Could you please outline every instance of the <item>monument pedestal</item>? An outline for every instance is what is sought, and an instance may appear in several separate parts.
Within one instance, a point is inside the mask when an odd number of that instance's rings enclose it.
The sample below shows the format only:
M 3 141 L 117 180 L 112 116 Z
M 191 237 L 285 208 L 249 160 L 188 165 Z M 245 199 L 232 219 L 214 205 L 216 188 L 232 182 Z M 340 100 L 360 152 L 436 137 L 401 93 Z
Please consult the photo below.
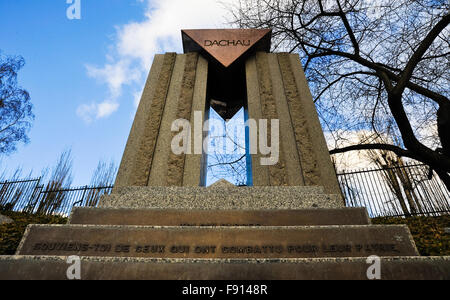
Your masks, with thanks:
M 281 259 L 160 259 L 134 258 L 97 257 L 81 257 L 81 279 L 87 280 L 232 280 L 367 280 L 367 270 L 370 265 L 366 263 L 366 258 L 345 258 Z M 65 280 L 68 267 L 67 257 L 34 256 L 24 256 L 0 257 L 0 280 Z M 381 280 L 449 280 L 449 258 L 423 257 L 381 257 Z
M 372 226 L 364 208 L 344 208 L 341 201 L 329 201 L 338 197 L 323 194 L 322 189 L 317 187 L 244 187 L 214 186 L 210 188 L 159 188 L 149 187 L 119 189 L 116 194 L 103 197 L 100 208 L 74 208 L 68 225 L 29 225 L 15 257 L 0 257 L 0 279 L 66 279 L 67 257 L 74 255 L 81 257 L 81 279 L 197 279 L 224 280 L 324 279 L 367 279 L 367 271 L 370 266 L 366 261 L 369 256 L 381 256 L 381 279 L 450 279 L 450 259 L 446 257 L 420 258 L 407 226 Z M 276 199 L 286 199 L 281 209 Z

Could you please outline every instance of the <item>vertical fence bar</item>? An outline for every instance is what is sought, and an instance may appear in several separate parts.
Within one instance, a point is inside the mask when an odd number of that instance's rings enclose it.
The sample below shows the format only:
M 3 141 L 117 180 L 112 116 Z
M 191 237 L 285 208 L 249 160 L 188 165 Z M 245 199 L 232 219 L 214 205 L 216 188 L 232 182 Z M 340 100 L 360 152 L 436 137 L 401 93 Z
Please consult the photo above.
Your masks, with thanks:
M 368 208 L 371 217 L 384 216 L 407 216 L 401 206 L 398 197 L 407 197 L 411 200 L 413 205 L 417 208 L 417 215 L 437 216 L 450 213 L 450 194 L 436 174 L 429 180 L 426 169 L 427 165 L 407 164 L 403 166 L 381 169 L 364 169 L 359 171 L 347 172 L 342 172 L 338 174 L 338 178 L 347 206 L 352 207 L 364 206 Z M 397 180 L 400 190 L 401 195 L 396 195 L 389 186 L 385 172 L 392 172 L 393 180 Z M 407 198 L 403 199 L 409 211 L 411 209 L 410 204 Z
M 364 169 L 357 171 L 338 173 L 339 184 L 347 207 L 367 207 L 371 217 L 394 216 L 405 216 L 398 199 L 389 186 L 386 171 L 393 172 L 395 179 L 399 181 L 401 192 L 406 196 L 404 183 L 398 176 L 398 170 L 410 183 L 412 201 L 422 209 L 417 211 L 417 215 L 437 216 L 450 213 L 450 193 L 435 173 L 432 178 L 428 179 L 426 165 L 407 165 L 384 169 Z M 32 179 L 7 181 L 0 182 L 0 206 L 6 206 L 15 211 L 22 211 L 32 213 L 40 212 L 46 214 L 55 214 L 68 217 L 74 206 L 97 206 L 101 196 L 111 192 L 113 186 L 95 187 L 61 188 L 55 189 L 48 185 L 46 190 L 41 183 L 41 178 Z

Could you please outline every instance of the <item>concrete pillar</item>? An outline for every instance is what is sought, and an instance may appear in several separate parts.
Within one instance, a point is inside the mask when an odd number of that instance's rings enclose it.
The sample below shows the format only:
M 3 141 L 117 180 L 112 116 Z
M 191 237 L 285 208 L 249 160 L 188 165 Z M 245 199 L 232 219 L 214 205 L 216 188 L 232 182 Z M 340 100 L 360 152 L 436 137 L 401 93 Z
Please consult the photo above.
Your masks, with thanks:
M 130 186 L 198 186 L 200 182 L 201 166 L 200 162 L 202 155 L 176 155 L 172 153 L 171 148 L 172 139 L 176 133 L 171 131 L 172 122 L 178 119 L 185 119 L 194 124 L 194 111 L 204 112 L 206 104 L 207 61 L 196 53 L 178 55 L 174 53 L 168 53 L 164 55 L 156 55 L 136 115 L 123 156 L 115 184 L 115 188 Z M 192 145 L 194 145 L 194 136 L 192 135 Z
M 280 156 L 278 164 L 274 166 L 262 166 L 260 162 L 261 154 L 252 155 L 253 181 L 255 186 L 269 185 L 274 186 L 284 185 L 293 186 L 324 186 L 327 193 L 334 194 L 341 194 L 335 172 L 308 85 L 298 55 L 282 53 L 277 54 L 260 52 L 249 59 L 246 65 L 248 97 L 248 108 L 249 118 L 258 119 L 280 119 Z
M 200 154 L 176 155 L 171 151 L 171 142 L 176 133 L 171 131 L 172 122 L 177 119 L 189 120 L 194 132 L 194 116 L 199 113 L 202 125 L 205 118 L 208 62 L 197 53 L 181 54 L 168 53 L 164 55 L 156 55 L 142 97 L 131 131 L 116 180 L 115 187 L 138 186 L 199 186 L 202 181 L 204 157 Z M 324 186 L 327 193 L 339 194 L 340 190 L 317 114 L 298 55 L 265 53 L 259 51 L 245 62 L 248 100 L 248 117 L 258 122 L 262 119 L 268 120 L 269 138 L 270 142 L 270 120 L 277 119 L 280 123 L 280 151 L 279 160 L 276 165 L 268 166 L 261 165 L 261 153 L 252 155 L 253 185 L 258 186 Z M 200 143 L 194 141 L 197 137 L 191 135 L 191 150 Z

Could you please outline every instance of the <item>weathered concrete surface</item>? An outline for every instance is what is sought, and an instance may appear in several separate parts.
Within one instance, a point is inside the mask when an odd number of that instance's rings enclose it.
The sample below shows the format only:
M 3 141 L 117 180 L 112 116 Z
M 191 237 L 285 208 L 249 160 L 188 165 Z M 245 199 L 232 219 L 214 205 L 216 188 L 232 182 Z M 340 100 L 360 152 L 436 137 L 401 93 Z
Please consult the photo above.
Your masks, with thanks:
M 191 130 L 194 132 L 202 132 L 203 130 L 202 126 L 205 119 L 206 95 L 208 71 L 208 61 L 199 55 L 197 67 L 191 113 L 190 118 Z M 202 173 L 204 169 L 203 162 L 203 140 L 207 135 L 205 131 L 202 136 L 197 136 L 193 134 L 191 138 L 192 154 L 188 155 L 185 155 L 184 171 L 183 178 L 183 186 L 193 187 L 201 185 L 202 177 Z M 196 116 L 202 120 L 200 124 L 195 121 Z M 194 154 L 196 153 L 202 153 L 202 154 Z
M 247 98 L 249 118 L 256 120 L 263 119 L 262 104 L 260 98 L 260 89 L 257 66 L 256 63 L 256 56 L 252 56 L 247 60 L 246 65 Z M 254 186 L 270 186 L 269 175 L 269 171 L 268 166 L 261 165 L 261 158 L 263 157 L 257 148 L 252 148 L 257 146 L 258 142 L 257 136 L 259 135 L 259 132 L 250 132 L 250 145 L 251 153 L 257 153 L 251 155 L 253 183 Z M 296 184 L 300 186 L 304 184 Z
M 279 119 L 280 125 L 280 132 L 284 137 L 279 139 L 282 146 L 283 152 L 282 154 L 286 162 L 285 166 L 288 177 L 288 181 L 290 186 L 301 185 L 305 185 L 305 181 L 302 174 L 302 170 L 293 127 L 290 109 L 286 97 L 286 92 L 284 89 L 283 78 L 282 78 L 277 54 L 267 54 L 268 68 L 271 76 L 272 86 L 272 91 L 276 102 L 276 106 L 280 116 L 283 116 Z
M 340 190 L 335 171 L 330 157 L 329 152 L 317 112 L 298 54 L 278 54 L 278 58 L 285 85 L 285 89 L 288 96 L 291 113 L 294 123 L 295 130 L 301 131 L 301 126 L 306 126 L 308 133 L 303 136 L 301 135 L 297 138 L 300 156 L 302 152 L 314 155 L 313 161 L 317 164 L 310 169 L 310 172 L 318 174 L 319 182 L 315 183 L 312 178 L 313 184 L 324 186 L 326 193 L 340 193 Z M 304 163 L 311 163 L 308 156 L 303 156 L 302 168 L 304 174 L 306 173 Z M 302 142 L 306 139 L 311 145 L 312 152 L 309 153 L 307 145 L 302 146 Z M 295 89 L 289 84 L 293 84 L 292 75 L 295 80 L 297 95 L 295 93 Z M 300 108 L 303 113 L 298 115 L 294 112 Z M 291 90 L 293 94 L 289 95 Z M 296 120 L 297 117 L 301 119 Z
M 81 280 L 88 280 L 367 280 L 367 270 L 370 265 L 366 263 L 366 258 L 324 258 L 302 259 L 251 259 L 243 260 L 215 259 L 211 260 L 195 259 L 158 259 L 81 257 Z M 381 280 L 450 280 L 450 257 L 381 257 Z M 66 280 L 68 264 L 66 257 L 0 256 L 0 280 Z
M 294 210 L 200 210 L 140 209 L 112 209 L 90 208 L 74 208 L 70 217 L 69 224 L 98 225 L 116 225 L 159 226 L 300 226 L 323 225 L 369 225 L 370 223 L 366 210 L 362 208 L 322 209 Z
M 145 186 L 147 185 L 156 142 L 156 138 L 159 130 L 162 115 L 177 55 L 174 53 L 169 53 L 164 55 L 156 55 L 145 87 L 127 143 L 115 183 L 115 187 L 128 186 Z
M 280 159 L 278 164 L 274 166 L 262 166 L 260 161 L 261 155 L 252 155 L 253 179 L 255 186 L 274 185 L 317 185 L 324 186 L 326 193 L 339 194 L 340 192 L 336 176 L 310 91 L 303 73 L 298 55 L 265 53 L 259 52 L 248 60 L 246 65 L 248 97 L 248 109 L 249 117 L 256 120 L 265 119 L 280 119 Z
M 158 131 L 153 136 L 155 143 L 154 153 L 153 154 L 154 158 L 151 163 L 150 167 L 150 171 L 147 183 L 144 185 L 151 186 L 166 186 L 167 182 L 169 163 L 169 156 L 171 152 L 171 142 L 173 134 L 171 130 L 172 123 L 177 119 L 177 113 L 183 81 L 186 74 L 184 72 L 186 67 L 187 57 L 186 55 L 176 55 L 176 59 L 171 78 L 166 99 L 165 100 L 165 105 L 161 113 L 161 123 Z
M 267 141 L 272 141 L 272 136 L 275 134 L 271 132 L 271 125 L 272 120 L 279 120 L 286 116 L 279 115 L 274 94 L 271 74 L 269 66 L 267 53 L 260 52 L 256 54 L 256 65 L 259 84 L 259 100 L 261 103 L 262 119 L 267 120 Z M 285 153 L 283 143 L 279 142 L 279 153 L 278 162 L 274 165 L 268 166 L 269 176 L 269 186 L 288 186 L 288 176 L 286 168 Z M 260 131 L 261 127 L 258 127 L 258 131 Z M 258 164 L 262 164 L 259 160 Z M 257 126 L 260 126 L 259 121 Z M 252 118 L 251 114 L 249 118 Z
M 171 131 L 172 123 L 178 119 L 189 119 L 193 125 L 195 111 L 204 112 L 206 105 L 206 88 L 208 63 L 196 53 L 180 55 L 169 53 L 156 56 L 130 133 L 116 180 L 114 192 L 118 188 L 126 186 L 199 186 L 201 177 L 201 154 L 177 155 L 173 154 L 171 148 L 172 139 L 176 133 Z
M 61 256 L 69 255 L 117 257 L 188 258 L 303 258 L 326 257 L 367 257 L 372 255 L 383 256 L 417 256 L 418 252 L 407 226 L 380 226 L 370 225 L 270 227 L 170 227 L 144 226 L 110 226 L 88 225 L 29 225 L 16 255 L 38 255 Z
M 106 208 L 144 208 L 189 209 L 249 209 L 253 210 L 264 209 L 291 209 L 314 208 L 340 208 L 345 205 L 339 195 L 326 195 L 319 192 L 323 189 L 319 187 L 308 187 L 304 186 L 292 187 L 273 186 L 271 187 L 222 187 L 213 189 L 201 187 L 148 187 L 142 188 L 130 187 L 117 189 L 115 194 L 102 196 L 99 207 Z
M 171 142 L 175 133 L 171 132 L 172 121 L 180 118 L 190 120 L 194 125 L 194 112 L 205 112 L 207 96 L 206 92 L 208 69 L 208 62 L 196 53 L 180 55 L 169 53 L 156 56 L 133 124 L 118 174 L 114 190 L 124 186 L 198 186 L 201 182 L 202 173 L 204 169 L 202 154 L 176 155 L 171 152 Z M 278 164 L 271 166 L 261 166 L 261 154 L 252 155 L 253 182 L 255 186 L 284 186 L 323 185 L 329 194 L 340 194 L 339 188 L 311 95 L 299 61 L 298 56 L 286 54 L 273 54 L 260 52 L 247 60 L 246 65 L 249 118 L 258 121 L 262 119 L 280 119 L 280 154 Z M 191 146 L 202 144 L 191 140 Z M 191 139 L 201 139 L 195 136 Z M 200 118 L 205 119 L 204 113 Z

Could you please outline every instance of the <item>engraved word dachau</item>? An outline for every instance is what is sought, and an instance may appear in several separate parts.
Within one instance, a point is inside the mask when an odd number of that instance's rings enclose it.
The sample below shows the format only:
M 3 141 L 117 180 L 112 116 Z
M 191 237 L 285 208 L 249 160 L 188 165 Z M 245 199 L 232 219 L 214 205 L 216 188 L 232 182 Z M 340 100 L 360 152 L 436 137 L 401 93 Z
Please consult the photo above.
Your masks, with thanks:
M 203 29 L 201 30 L 182 30 L 183 45 L 185 53 L 194 52 L 202 52 L 210 56 L 221 64 L 227 68 L 235 62 L 239 58 L 252 49 L 256 51 L 269 52 L 271 43 L 271 29 L 224 29 L 220 30 L 216 29 Z

